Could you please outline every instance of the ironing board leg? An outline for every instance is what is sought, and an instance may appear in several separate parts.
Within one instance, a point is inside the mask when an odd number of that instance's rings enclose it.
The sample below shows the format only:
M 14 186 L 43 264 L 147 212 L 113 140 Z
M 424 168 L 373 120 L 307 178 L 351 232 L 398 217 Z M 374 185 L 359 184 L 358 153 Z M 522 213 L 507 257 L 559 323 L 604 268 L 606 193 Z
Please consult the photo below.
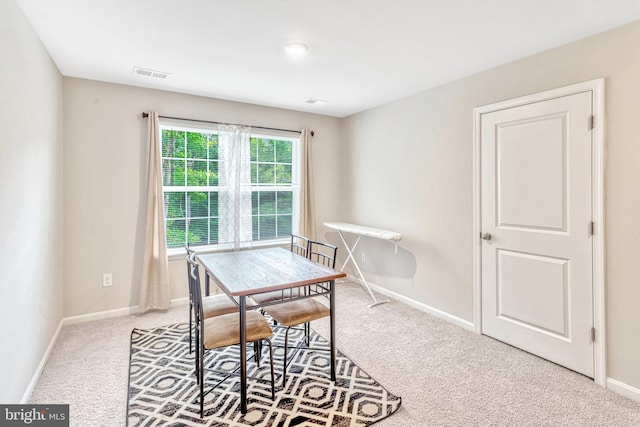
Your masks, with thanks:
M 343 234 L 341 230 L 338 230 L 338 233 L 348 253 L 348 256 L 341 269 L 343 271 L 349 261 L 351 260 L 358 273 L 363 284 L 365 288 L 368 292 L 373 302 L 372 304 L 368 305 L 369 308 L 385 303 L 389 302 L 389 300 L 382 300 L 378 301 L 374 295 L 370 287 L 354 257 L 353 252 L 360 240 L 361 236 L 358 237 L 352 247 L 350 248 L 346 241 Z

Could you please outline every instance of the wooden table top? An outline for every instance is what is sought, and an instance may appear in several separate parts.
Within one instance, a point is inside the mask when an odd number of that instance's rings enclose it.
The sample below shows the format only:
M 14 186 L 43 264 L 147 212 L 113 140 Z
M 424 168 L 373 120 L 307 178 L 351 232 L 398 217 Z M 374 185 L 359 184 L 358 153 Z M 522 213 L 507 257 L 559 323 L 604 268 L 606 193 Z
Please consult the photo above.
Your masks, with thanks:
M 291 288 L 343 278 L 346 274 L 328 267 L 316 263 L 308 259 L 282 248 L 273 248 L 259 249 L 198 255 L 197 259 L 225 293 L 231 296 L 247 296 L 270 291 Z

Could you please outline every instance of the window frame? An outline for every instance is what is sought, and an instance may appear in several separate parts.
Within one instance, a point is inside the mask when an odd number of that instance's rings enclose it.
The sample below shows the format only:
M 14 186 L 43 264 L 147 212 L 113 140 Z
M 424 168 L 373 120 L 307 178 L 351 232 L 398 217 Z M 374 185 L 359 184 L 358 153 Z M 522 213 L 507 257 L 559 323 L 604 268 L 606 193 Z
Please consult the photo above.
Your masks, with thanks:
M 292 191 L 292 215 L 291 233 L 297 234 L 298 229 L 300 210 L 300 187 L 301 173 L 300 163 L 301 159 L 300 136 L 292 137 L 290 133 L 260 129 L 258 132 L 251 130 L 249 140 L 253 138 L 259 138 L 277 141 L 288 141 L 292 142 L 291 175 L 291 184 L 281 184 L 275 183 L 267 185 L 252 182 L 251 189 L 253 202 L 253 194 L 258 192 Z M 164 161 L 168 158 L 163 156 L 162 149 L 162 142 L 163 132 L 167 130 L 213 134 L 218 134 L 218 126 L 214 124 L 202 123 L 188 123 L 171 119 L 160 119 L 160 129 L 159 136 L 161 169 L 164 165 Z M 190 192 L 204 192 L 208 193 L 219 192 L 220 185 L 190 186 L 186 183 L 187 178 L 185 175 L 185 186 L 165 186 L 163 181 L 162 190 L 163 199 L 167 191 L 186 194 Z M 272 239 L 258 240 L 252 240 L 251 247 L 278 246 L 288 243 L 291 238 L 287 237 L 277 237 Z M 179 246 L 168 246 L 165 240 L 166 249 L 170 258 L 185 254 L 184 244 Z M 192 245 L 202 252 L 215 252 L 221 250 L 219 242 L 214 244 Z M 165 235 L 167 228 L 167 218 L 164 217 Z M 255 162 L 250 160 L 250 164 L 259 164 L 257 156 Z M 183 160 L 188 161 L 186 154 L 187 147 L 185 147 L 185 156 Z M 185 215 L 185 220 L 188 224 L 190 218 Z M 252 219 L 255 216 L 252 209 Z M 212 161 L 208 157 L 205 161 Z M 185 235 L 185 245 L 187 239 Z

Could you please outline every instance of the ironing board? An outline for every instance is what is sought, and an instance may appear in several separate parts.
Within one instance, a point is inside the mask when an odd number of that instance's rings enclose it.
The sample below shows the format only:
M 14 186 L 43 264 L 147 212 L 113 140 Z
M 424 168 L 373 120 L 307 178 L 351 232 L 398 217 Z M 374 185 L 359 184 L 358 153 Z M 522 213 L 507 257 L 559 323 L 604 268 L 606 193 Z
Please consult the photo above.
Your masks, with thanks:
M 347 223 L 339 222 L 323 222 L 326 227 L 337 230 L 340 237 L 349 255 L 341 268 L 342 272 L 350 260 L 352 262 L 359 275 L 364 287 L 368 292 L 373 301 L 368 307 L 370 308 L 383 303 L 389 302 L 389 300 L 382 300 L 378 301 L 374 295 L 355 258 L 353 253 L 362 236 L 375 238 L 392 241 L 395 245 L 395 253 L 397 253 L 397 242 L 402 239 L 402 234 L 387 230 Z M 358 236 L 354 244 L 350 248 L 347 243 L 343 233 L 350 233 Z

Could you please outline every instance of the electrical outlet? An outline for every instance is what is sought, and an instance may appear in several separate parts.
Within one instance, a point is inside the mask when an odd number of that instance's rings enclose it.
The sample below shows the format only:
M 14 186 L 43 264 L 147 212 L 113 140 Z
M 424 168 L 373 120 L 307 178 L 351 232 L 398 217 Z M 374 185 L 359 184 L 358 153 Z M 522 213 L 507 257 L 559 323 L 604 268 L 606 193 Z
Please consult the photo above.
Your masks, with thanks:
M 104 287 L 111 287 L 113 283 L 112 280 L 112 274 L 110 273 L 105 273 L 107 274 L 103 274 L 102 285 Z
M 361 254 L 361 262 L 364 264 L 366 264 L 366 255 L 363 251 Z

